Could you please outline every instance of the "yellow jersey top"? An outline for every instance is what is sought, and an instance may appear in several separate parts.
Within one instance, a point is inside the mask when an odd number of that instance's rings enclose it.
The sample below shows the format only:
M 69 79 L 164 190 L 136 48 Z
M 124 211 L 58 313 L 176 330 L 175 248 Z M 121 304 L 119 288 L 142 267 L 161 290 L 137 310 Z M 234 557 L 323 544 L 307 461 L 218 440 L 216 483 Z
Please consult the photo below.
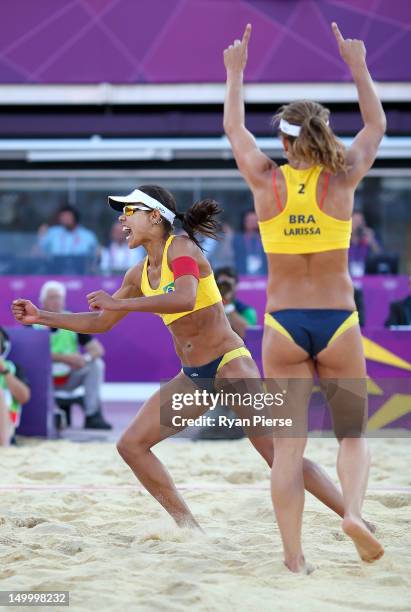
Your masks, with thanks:
M 163 320 L 167 326 L 176 320 L 194 312 L 222 301 L 221 295 L 216 283 L 213 273 L 205 277 L 199 279 L 194 310 L 169 314 L 157 313 Z M 167 240 L 164 249 L 162 257 L 161 272 L 160 280 L 158 288 L 154 289 L 150 286 L 147 273 L 148 257 L 145 258 L 144 263 L 141 280 L 141 290 L 144 296 L 153 296 L 174 291 L 174 276 L 168 265 L 167 256 L 169 247 L 175 236 L 171 235 Z
M 328 186 L 329 174 L 325 174 L 324 190 L 318 205 L 317 200 L 317 183 L 323 167 L 318 165 L 305 169 L 293 169 L 288 163 L 280 167 L 285 179 L 287 188 L 287 200 L 283 209 L 281 205 L 276 188 L 276 170 L 273 171 L 274 194 L 276 199 L 277 205 L 281 211 L 277 216 L 265 221 L 260 221 L 259 225 L 263 247 L 266 253 L 287 254 L 304 254 L 322 252 L 332 250 L 349 248 L 352 226 L 352 220 L 339 220 L 325 213 L 322 208 Z

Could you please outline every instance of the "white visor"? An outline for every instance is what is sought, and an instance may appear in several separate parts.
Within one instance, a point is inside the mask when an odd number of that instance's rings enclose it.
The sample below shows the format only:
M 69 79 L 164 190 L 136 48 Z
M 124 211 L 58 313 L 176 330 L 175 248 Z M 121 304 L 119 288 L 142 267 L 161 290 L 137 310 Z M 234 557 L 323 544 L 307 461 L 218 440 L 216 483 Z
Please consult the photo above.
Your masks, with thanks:
M 124 205 L 129 204 L 145 204 L 149 209 L 158 210 L 163 217 L 172 224 L 175 218 L 175 214 L 161 203 L 139 189 L 136 189 L 126 196 L 108 196 L 108 204 L 115 210 L 122 212 Z
M 296 125 L 288 123 L 285 119 L 281 118 L 279 127 L 280 131 L 284 133 L 294 137 L 298 137 L 300 133 L 301 129 L 301 126 Z
M 280 131 L 284 133 L 294 137 L 298 137 L 301 131 L 301 126 L 300 126 L 293 124 L 288 123 L 285 119 L 281 118 L 279 127 Z M 325 125 L 329 126 L 329 121 L 327 121 Z

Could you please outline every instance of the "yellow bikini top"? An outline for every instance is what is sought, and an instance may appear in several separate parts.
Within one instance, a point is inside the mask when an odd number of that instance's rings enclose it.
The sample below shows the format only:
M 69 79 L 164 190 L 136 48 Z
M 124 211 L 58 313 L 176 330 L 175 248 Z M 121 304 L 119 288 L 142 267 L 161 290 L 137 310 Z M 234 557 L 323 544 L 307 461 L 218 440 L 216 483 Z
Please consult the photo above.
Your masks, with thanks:
M 259 222 L 259 226 L 264 250 L 266 253 L 287 254 L 302 254 L 349 248 L 352 225 L 352 220 L 339 220 L 325 213 L 322 209 L 328 187 L 329 173 L 325 174 L 323 192 L 319 204 L 316 197 L 318 180 L 323 168 L 319 165 L 304 169 L 293 169 L 288 163 L 280 167 L 285 179 L 287 188 L 287 200 L 284 208 L 282 208 L 276 185 L 276 169 L 273 170 L 273 177 L 274 193 L 277 206 L 281 212 L 276 216 L 268 220 Z
M 155 313 L 162 318 L 164 323 L 168 325 L 176 320 L 194 312 L 222 301 L 221 295 L 216 283 L 213 273 L 203 278 L 200 277 L 197 289 L 196 300 L 195 305 L 193 310 L 184 312 L 169 314 Z M 147 273 L 148 257 L 145 257 L 141 280 L 141 290 L 144 296 L 160 295 L 174 291 L 174 276 L 168 265 L 167 258 L 168 249 L 175 236 L 171 235 L 167 240 L 163 251 L 161 269 L 161 275 L 158 288 L 154 289 L 150 286 Z

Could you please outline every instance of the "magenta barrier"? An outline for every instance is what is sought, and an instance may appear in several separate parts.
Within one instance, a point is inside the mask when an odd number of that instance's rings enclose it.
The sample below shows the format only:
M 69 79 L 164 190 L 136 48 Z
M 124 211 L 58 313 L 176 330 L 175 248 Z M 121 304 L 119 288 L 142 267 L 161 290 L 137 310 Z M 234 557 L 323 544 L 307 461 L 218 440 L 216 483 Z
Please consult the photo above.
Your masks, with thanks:
M 171 337 L 159 317 L 144 313 L 134 313 L 129 315 L 111 331 L 99 336 L 106 349 L 107 380 L 111 382 L 124 381 L 156 381 L 173 377 L 181 365 L 175 355 Z M 384 276 L 382 277 L 365 277 L 362 281 L 365 299 L 367 324 L 363 334 L 368 335 L 381 328 L 389 309 L 389 302 L 404 297 L 408 293 L 406 276 Z M 38 297 L 41 286 L 51 277 L 17 276 L 9 276 L 0 278 L 0 289 L 2 298 L 0 304 L 0 325 L 16 325 L 10 311 L 11 301 L 18 297 L 24 297 L 38 303 Z M 82 277 L 59 277 L 67 288 L 67 307 L 74 312 L 87 311 L 86 294 L 92 290 L 103 289 L 113 293 L 121 283 L 121 277 Z M 266 278 L 242 277 L 238 294 L 239 299 L 255 307 L 258 313 L 260 323 L 262 323 L 265 306 Z
M 175 354 L 170 334 L 160 319 L 154 315 L 145 313 L 131 313 L 112 330 L 99 336 L 106 350 L 106 380 L 110 382 L 135 381 L 155 382 L 172 377 L 179 371 L 180 363 Z M 0 305 L 0 325 L 16 325 L 10 310 L 12 300 L 22 296 L 38 304 L 38 295 L 43 284 L 52 277 L 17 276 L 15 277 L 1 277 L 0 282 L 1 298 Z M 87 293 L 97 289 L 103 289 L 111 293 L 117 289 L 121 282 L 121 277 L 58 277 L 67 286 L 67 308 L 73 312 L 88 311 L 88 306 L 86 298 Z
M 20 366 L 23 371 L 31 390 L 31 400 L 23 406 L 21 421 L 16 434 L 27 436 L 52 437 L 56 434 L 53 416 L 54 406 L 52 395 L 50 350 L 49 352 L 49 335 L 47 331 L 40 331 L 24 327 L 6 328 L 12 343 L 10 359 Z
M 364 330 L 363 335 L 367 360 L 367 373 L 370 380 L 368 389 L 369 419 L 369 430 L 371 434 L 379 430 L 393 429 L 394 433 L 388 435 L 408 435 L 397 430 L 411 430 L 411 331 L 373 330 Z M 311 398 L 309 416 L 309 431 L 328 431 L 332 429 L 330 414 L 321 392 L 314 392 Z M 248 330 L 246 340 L 247 345 L 262 372 L 261 350 L 263 330 L 261 328 Z
M 363 291 L 364 298 L 365 320 L 365 329 L 377 329 L 382 328 L 389 313 L 389 306 L 390 302 L 400 300 L 407 296 L 409 292 L 408 285 L 408 276 L 404 275 L 371 275 L 354 280 L 354 286 L 358 289 Z M 266 296 L 266 277 L 250 277 L 242 276 L 240 282 L 238 295 L 239 299 L 253 306 L 258 311 L 258 322 L 262 325 L 265 310 Z

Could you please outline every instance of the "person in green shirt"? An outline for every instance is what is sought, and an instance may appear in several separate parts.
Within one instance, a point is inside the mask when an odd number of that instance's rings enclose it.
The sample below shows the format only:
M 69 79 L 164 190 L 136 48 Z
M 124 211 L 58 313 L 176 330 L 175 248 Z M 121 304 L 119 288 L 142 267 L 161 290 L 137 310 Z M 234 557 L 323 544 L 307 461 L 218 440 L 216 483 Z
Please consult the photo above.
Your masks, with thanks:
M 85 391 L 84 400 L 84 406 L 85 418 L 84 427 L 88 429 L 99 429 L 108 430 L 113 427 L 103 418 L 101 403 L 101 395 L 104 379 L 105 365 L 103 360 L 104 352 L 104 347 L 99 341 L 88 334 L 83 334 L 64 329 L 49 328 L 51 353 L 53 382 L 55 390 L 72 391 L 82 385 Z M 65 312 L 66 288 L 61 282 L 51 280 L 45 283 L 40 292 L 40 302 L 47 311 L 60 313 Z
M 236 293 L 238 281 L 238 276 L 234 268 L 230 266 L 219 267 L 214 273 L 216 281 L 222 297 L 226 314 L 232 328 L 241 338 L 244 338 L 248 327 L 257 324 L 257 313 L 254 308 L 239 301 L 236 297 Z
M 30 398 L 30 389 L 19 366 L 7 358 L 11 345 L 8 335 L 4 329 L 0 327 L 0 446 L 8 446 L 20 421 L 22 405 L 28 402 Z

